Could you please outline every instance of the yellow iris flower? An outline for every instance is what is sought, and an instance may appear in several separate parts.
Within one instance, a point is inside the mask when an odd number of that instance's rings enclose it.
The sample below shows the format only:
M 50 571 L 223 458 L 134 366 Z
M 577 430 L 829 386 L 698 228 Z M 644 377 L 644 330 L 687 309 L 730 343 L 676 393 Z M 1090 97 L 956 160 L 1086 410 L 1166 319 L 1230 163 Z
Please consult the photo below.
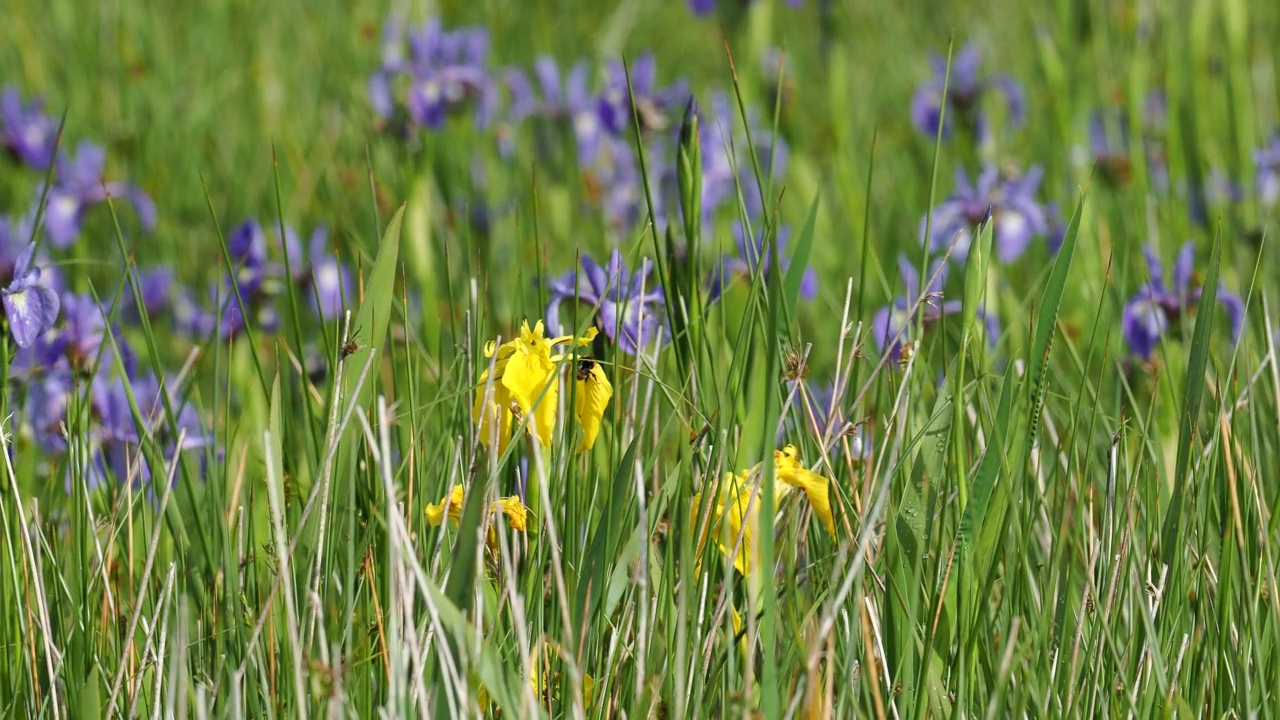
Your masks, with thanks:
M 582 336 L 545 337 L 543 323 L 539 320 L 531 330 L 527 322 L 522 323 L 519 336 L 496 347 L 490 342 L 485 349 L 485 358 L 494 358 L 494 380 L 490 391 L 488 368 L 481 373 L 473 405 L 472 420 L 478 423 L 481 442 L 488 447 L 496 433 L 499 453 L 504 452 L 510 441 L 514 418 L 513 405 L 525 417 L 531 416 L 530 430 L 545 447 L 550 445 L 554 431 L 559 392 L 558 369 L 564 361 L 576 359 L 573 353 L 552 354 L 555 346 L 564 343 L 588 345 L 598 333 L 593 326 Z M 575 414 L 585 433 L 577 451 L 583 452 L 594 444 L 607 403 L 612 396 L 612 387 L 599 364 L 588 358 L 577 359 L 577 387 Z
M 428 521 L 433 527 L 441 524 L 446 516 L 456 525 L 460 523 L 465 493 L 464 487 L 460 484 L 455 484 L 449 493 L 437 503 L 431 503 L 426 506 L 425 513 Z M 490 504 L 490 514 L 504 516 L 510 528 L 520 532 L 526 531 L 527 525 L 528 509 L 517 496 L 500 498 Z M 496 548 L 497 538 L 491 526 L 489 532 L 488 543 L 492 548 Z
M 605 410 L 613 393 L 613 388 L 601 365 L 591 359 L 580 359 L 577 364 L 576 374 L 575 407 L 576 419 L 582 427 L 583 435 L 576 452 L 584 452 L 592 447 L 598 435 Z
M 699 553 L 711 534 L 723 554 L 731 559 L 740 574 L 749 575 L 756 565 L 756 536 L 758 532 L 760 498 L 757 484 L 752 478 L 761 469 L 759 464 L 737 474 L 727 474 L 718 485 L 716 498 L 711 506 L 708 528 L 698 539 Z M 834 523 L 829 497 L 829 480 L 803 467 L 798 458 L 798 450 L 791 444 L 782 450 L 775 452 L 775 478 L 781 482 L 775 483 L 775 507 L 794 487 L 803 490 L 815 513 L 826 529 L 834 536 Z M 703 494 L 699 493 L 693 497 L 691 524 L 698 527 L 698 510 Z

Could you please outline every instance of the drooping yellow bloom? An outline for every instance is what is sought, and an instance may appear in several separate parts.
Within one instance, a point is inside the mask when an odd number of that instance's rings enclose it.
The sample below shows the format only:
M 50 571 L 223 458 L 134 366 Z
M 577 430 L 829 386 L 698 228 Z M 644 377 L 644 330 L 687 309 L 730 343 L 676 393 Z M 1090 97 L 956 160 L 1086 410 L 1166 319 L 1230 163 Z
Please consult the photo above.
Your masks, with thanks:
M 428 504 L 425 509 L 425 513 L 430 525 L 437 526 L 442 522 L 446 514 L 454 524 L 458 524 L 460 521 L 464 497 L 464 487 L 460 484 L 455 484 L 448 494 L 437 503 Z
M 456 525 L 460 523 L 465 492 L 463 485 L 455 484 L 449 493 L 437 503 L 428 504 L 424 511 L 431 526 L 438 526 L 446 515 Z M 522 532 L 526 531 L 528 510 L 518 496 L 508 496 L 495 501 L 490 505 L 490 514 L 501 515 L 505 517 L 511 529 Z M 490 544 L 496 544 L 496 537 L 490 527 Z
M 759 464 L 750 469 L 737 474 L 727 474 L 718 485 L 716 498 L 712 503 L 706 532 L 699 538 L 698 547 L 700 553 L 708 535 L 712 536 L 723 554 L 731 559 L 739 574 L 748 575 L 756 567 L 756 536 L 759 530 Z M 775 452 L 775 478 L 781 482 L 775 483 L 775 508 L 794 487 L 803 490 L 819 519 L 827 530 L 834 535 L 834 524 L 828 491 L 829 480 L 803 467 L 799 462 L 797 449 L 789 444 L 783 450 Z M 699 493 L 693 497 L 691 525 L 698 527 L 698 508 L 703 494 Z
M 578 361 L 576 371 L 575 410 L 576 419 L 582 427 L 583 435 L 577 449 L 579 453 L 589 450 L 594 444 L 598 435 L 605 410 L 613 393 L 613 388 L 599 363 L 588 357 Z
M 787 445 L 783 450 L 775 452 L 776 477 L 789 485 L 796 487 L 804 491 L 816 515 L 830 534 L 835 535 L 834 520 L 829 498 L 829 480 L 805 468 L 799 461 L 797 448 L 793 445 Z
M 522 325 L 518 337 L 496 347 L 490 342 L 485 348 L 485 358 L 494 358 L 494 381 L 489 389 L 489 370 L 483 371 L 480 377 L 473 406 L 473 421 L 478 422 L 481 442 L 488 446 L 496 429 L 499 453 L 504 452 L 510 440 L 513 420 L 513 404 L 524 417 L 530 417 L 529 429 L 545 447 L 551 445 L 559 394 L 558 367 L 564 356 L 551 354 L 555 345 L 571 341 L 579 345 L 590 343 L 597 333 L 593 327 L 581 337 L 568 336 L 545 338 L 543 322 L 539 320 L 531 330 L 526 320 Z M 492 393 L 486 403 L 486 393 Z
M 491 507 L 491 512 L 503 514 L 507 519 L 509 526 L 514 530 L 525 532 L 527 525 L 528 509 L 518 497 L 510 496 L 495 501 Z

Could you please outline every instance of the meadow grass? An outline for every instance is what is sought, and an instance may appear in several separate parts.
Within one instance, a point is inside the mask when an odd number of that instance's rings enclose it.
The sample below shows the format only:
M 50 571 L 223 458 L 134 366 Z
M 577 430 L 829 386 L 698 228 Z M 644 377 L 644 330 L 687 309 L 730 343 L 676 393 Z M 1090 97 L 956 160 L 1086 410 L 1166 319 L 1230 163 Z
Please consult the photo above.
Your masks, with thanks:
M 704 216 L 701 147 L 646 136 L 639 102 L 621 135 L 646 177 L 670 169 L 674 186 L 637 185 L 638 221 L 619 227 L 602 208 L 602 179 L 578 168 L 566 128 L 479 126 L 464 112 L 407 135 L 371 110 L 366 86 L 379 61 L 384 8 L 213 0 L 199 4 L 18 2 L 0 28 L 0 79 L 44 98 L 63 126 L 60 154 L 87 138 L 106 145 L 111 177 L 125 177 L 154 196 L 160 221 L 150 234 L 119 198 L 91 210 L 74 246 L 47 249 L 70 291 L 93 297 L 109 327 L 63 393 L 55 447 L 41 441 L 33 407 L 48 400 L 6 336 L 0 566 L 0 715 L 24 717 L 737 717 L 1268 716 L 1280 685 L 1280 588 L 1276 584 L 1280 486 L 1280 408 L 1268 201 L 1253 189 L 1254 151 L 1280 121 L 1274 45 L 1280 13 L 1261 3 L 994 3 L 973 10 L 925 3 L 758 2 L 697 19 L 683 3 L 443 3 L 394 11 L 489 29 L 494 70 L 548 54 L 567 64 L 654 53 L 663 84 L 683 75 L 702 108 L 722 90 L 732 113 L 699 115 L 701 143 L 733 142 L 729 200 Z M 565 374 L 516 416 L 505 448 L 472 411 L 501 395 L 501 353 L 486 352 L 545 316 L 555 277 L 615 248 L 663 300 L 662 339 L 626 353 L 591 303 L 566 303 L 559 316 L 567 334 L 595 339 L 558 346 Z M 224 337 L 225 314 L 199 338 L 171 329 L 176 303 L 151 318 L 137 268 L 169 267 L 191 289 L 241 271 L 233 234 L 243 217 L 260 217 L 266 233 L 328 225 L 330 244 L 355 273 L 345 312 L 317 320 L 313 287 L 290 281 L 305 259 L 272 245 L 283 278 L 269 295 L 278 322 L 263 322 L 236 281 L 216 301 L 240 308 L 244 330 Z M 1061 207 L 1060 246 L 1038 239 L 1016 260 L 1002 262 L 993 222 L 975 230 L 968 248 L 922 245 L 920 219 L 952 193 L 954 168 L 976 173 L 983 161 L 1009 170 L 1044 167 L 1039 197 Z M 1027 123 L 990 101 L 985 141 L 961 126 L 926 137 L 910 123 L 911 92 L 930 77 L 929 51 L 955 56 L 969 39 L 983 48 L 983 70 L 1006 72 L 1025 87 Z M 1194 289 L 1148 359 L 1135 355 L 1121 326 L 1127 303 L 1152 282 L 1144 244 L 1168 261 L 1186 240 L 1195 243 Z M 100 376 L 121 379 L 123 413 L 140 431 L 127 447 L 126 476 L 100 475 Z M 594 447 L 582 453 L 581 364 L 589 353 L 613 384 Z M 734 246 L 733 220 L 763 241 L 741 277 L 713 301 L 704 278 Z M 1113 107 L 1132 140 L 1109 167 L 1089 150 L 1090 113 Z M 47 177 L 4 159 L 0 201 L 17 218 Z M 832 529 L 792 468 L 769 456 L 788 445 L 828 484 Z M 871 318 L 900 297 L 902 349 L 880 351 Z M 1244 298 L 1244 329 L 1233 343 L 1217 290 Z M 1204 190 L 1216 170 L 1246 187 L 1240 197 L 1220 198 Z M 167 383 L 158 404 L 145 395 L 129 360 Z M 458 484 L 466 493 L 433 525 L 427 513 Z M 173 453 L 190 432 L 183 409 L 199 418 L 200 447 Z M 519 524 L 493 507 L 511 496 L 529 513 Z M 939 255 L 948 268 L 942 299 L 928 288 Z M 899 255 L 916 265 L 923 281 L 904 289 Z M 721 503 L 725 484 L 748 492 L 742 508 Z M 785 174 L 775 168 L 776 137 L 790 146 Z M 757 518 L 711 538 L 734 512 Z M 761 63 L 768 48 L 784 50 L 782 70 Z M 541 403 L 552 409 L 550 438 L 538 426 Z M 787 263 L 771 255 L 790 226 Z M 807 300 L 805 268 L 815 270 L 816 296 Z

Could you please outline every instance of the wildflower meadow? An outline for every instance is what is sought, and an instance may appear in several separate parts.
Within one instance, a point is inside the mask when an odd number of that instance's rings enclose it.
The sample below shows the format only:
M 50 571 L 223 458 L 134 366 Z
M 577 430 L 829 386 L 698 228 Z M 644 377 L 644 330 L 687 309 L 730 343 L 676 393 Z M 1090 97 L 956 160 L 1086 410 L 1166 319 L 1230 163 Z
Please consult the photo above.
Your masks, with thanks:
M 738 718 L 1269 717 L 1280 704 L 1280 324 L 1275 226 L 1280 196 L 1280 5 L 1252 0 L 958 3 L 809 0 L 301 3 L 9 0 L 0 32 L 0 717 Z

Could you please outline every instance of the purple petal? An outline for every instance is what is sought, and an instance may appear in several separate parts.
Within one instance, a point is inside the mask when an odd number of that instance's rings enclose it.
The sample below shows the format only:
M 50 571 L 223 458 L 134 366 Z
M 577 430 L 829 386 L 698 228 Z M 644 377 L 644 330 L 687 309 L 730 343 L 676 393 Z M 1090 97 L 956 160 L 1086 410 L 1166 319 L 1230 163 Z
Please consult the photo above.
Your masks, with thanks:
M 1163 310 L 1146 293 L 1138 293 L 1124 308 L 1122 319 L 1122 334 L 1134 354 L 1145 359 L 1150 357 L 1168 325 L 1168 320 Z
M 1218 301 L 1223 307 L 1226 312 L 1233 342 L 1239 339 L 1243 327 L 1244 317 L 1244 303 L 1240 296 L 1230 291 L 1220 290 L 1217 296 Z
M 1154 248 L 1149 245 L 1143 245 L 1143 253 L 1147 264 L 1150 277 L 1149 286 L 1154 293 L 1162 293 L 1166 292 L 1163 275 L 1163 266 Z
M 33 283 L 17 288 L 4 291 L 2 300 L 12 336 L 20 348 L 28 348 L 36 342 L 37 338 L 52 326 L 58 317 L 59 301 L 56 293 L 44 285 Z
M 991 78 L 991 84 L 1004 95 L 1007 103 L 1010 122 L 1016 127 L 1024 124 L 1026 117 L 1025 96 L 1020 84 L 1010 76 L 1003 74 L 998 74 Z
M 1194 255 L 1195 249 L 1194 242 L 1188 241 L 1181 246 L 1173 267 L 1172 287 L 1167 289 L 1184 302 L 1188 301 L 1190 294 L 1192 276 L 1194 271 Z

